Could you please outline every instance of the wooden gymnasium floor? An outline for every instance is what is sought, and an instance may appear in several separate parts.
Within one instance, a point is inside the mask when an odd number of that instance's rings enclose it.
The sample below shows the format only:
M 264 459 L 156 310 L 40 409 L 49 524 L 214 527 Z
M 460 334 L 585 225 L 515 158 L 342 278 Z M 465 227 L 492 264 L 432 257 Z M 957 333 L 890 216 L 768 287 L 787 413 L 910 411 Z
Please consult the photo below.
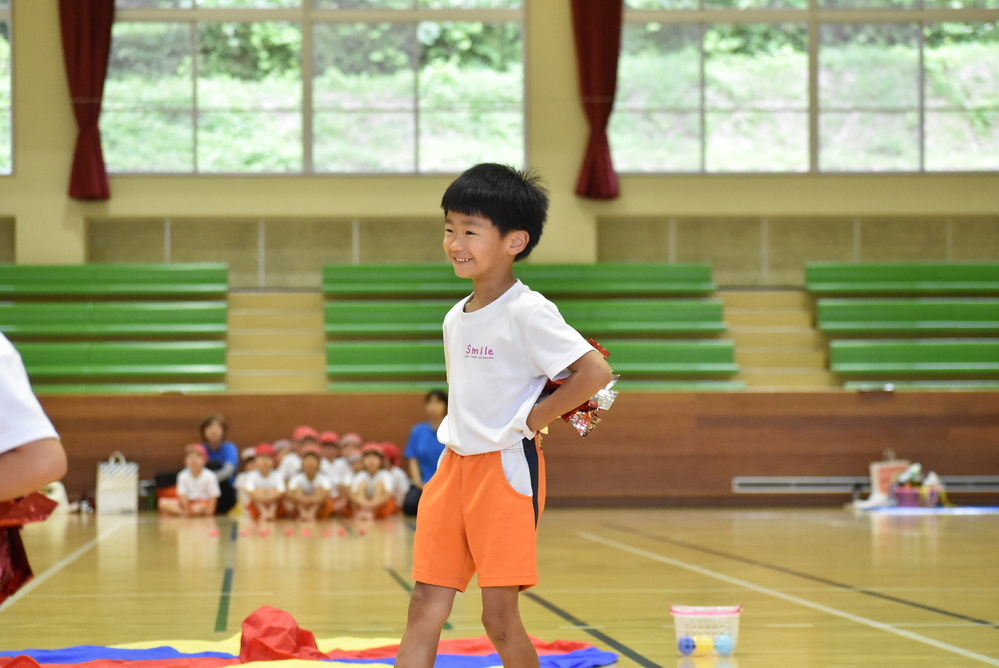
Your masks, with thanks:
M 841 509 L 747 510 L 630 509 L 598 510 L 549 509 L 543 517 L 540 550 L 541 584 L 525 593 L 520 607 L 530 633 L 544 640 L 570 639 L 587 641 L 620 654 L 619 666 L 739 667 L 938 666 L 999 666 L 999 515 L 903 515 L 862 513 Z M 179 639 L 219 640 L 238 633 L 241 621 L 258 606 L 269 605 L 288 611 L 319 639 L 341 636 L 400 637 L 407 604 L 412 527 L 402 518 L 360 527 L 349 523 L 321 525 L 303 534 L 301 525 L 278 523 L 268 536 L 246 533 L 246 526 L 230 520 L 163 520 L 143 512 L 137 517 L 61 516 L 23 532 L 37 579 L 0 608 L 0 650 Z M 743 604 L 738 647 L 731 659 L 682 659 L 675 650 L 669 604 L 723 605 Z M 474 585 L 458 598 L 445 637 L 479 637 L 479 597 Z

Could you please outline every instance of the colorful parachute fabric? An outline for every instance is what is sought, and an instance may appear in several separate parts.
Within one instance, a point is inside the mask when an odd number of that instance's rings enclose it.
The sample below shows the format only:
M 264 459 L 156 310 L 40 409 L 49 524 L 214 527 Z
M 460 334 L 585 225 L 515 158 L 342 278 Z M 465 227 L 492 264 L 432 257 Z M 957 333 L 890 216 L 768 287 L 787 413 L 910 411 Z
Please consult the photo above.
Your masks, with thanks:
M 233 654 L 235 638 L 221 642 L 180 641 L 158 646 L 154 643 L 118 647 L 80 646 L 51 650 L 0 651 L 0 668 L 122 668 L 122 662 L 128 662 L 128 668 L 219 668 L 268 662 L 270 666 L 256 666 L 252 668 L 305 668 L 306 662 L 379 665 L 392 665 L 399 644 L 379 639 L 341 638 L 317 642 L 312 633 L 299 628 L 290 614 L 265 605 L 245 619 L 239 638 L 239 654 Z M 595 668 L 615 663 L 618 655 L 581 642 L 559 640 L 548 643 L 533 639 L 539 655 L 541 668 Z M 470 639 L 445 640 L 440 643 L 435 668 L 489 668 L 502 665 L 488 638 L 482 637 Z

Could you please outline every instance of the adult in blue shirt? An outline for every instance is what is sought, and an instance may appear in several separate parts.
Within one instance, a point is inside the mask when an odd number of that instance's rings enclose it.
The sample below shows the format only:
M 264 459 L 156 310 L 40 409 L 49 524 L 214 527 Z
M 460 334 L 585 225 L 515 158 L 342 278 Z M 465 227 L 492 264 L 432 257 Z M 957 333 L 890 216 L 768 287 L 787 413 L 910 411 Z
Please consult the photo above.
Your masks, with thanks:
M 412 487 L 403 504 L 403 510 L 408 515 L 415 515 L 422 489 L 436 471 L 442 453 L 445 447 L 437 438 L 437 430 L 447 413 L 448 397 L 444 390 L 431 390 L 424 398 L 424 407 L 428 420 L 415 425 L 411 430 L 404 453 L 409 462 L 409 471 L 412 482 Z
M 225 417 L 219 414 L 208 415 L 202 422 L 200 428 L 202 443 L 208 451 L 208 461 L 205 467 L 214 472 L 218 479 L 221 493 L 216 510 L 216 514 L 223 515 L 227 513 L 236 505 L 236 492 L 233 483 L 239 467 L 239 452 L 237 446 L 226 439 L 228 425 Z

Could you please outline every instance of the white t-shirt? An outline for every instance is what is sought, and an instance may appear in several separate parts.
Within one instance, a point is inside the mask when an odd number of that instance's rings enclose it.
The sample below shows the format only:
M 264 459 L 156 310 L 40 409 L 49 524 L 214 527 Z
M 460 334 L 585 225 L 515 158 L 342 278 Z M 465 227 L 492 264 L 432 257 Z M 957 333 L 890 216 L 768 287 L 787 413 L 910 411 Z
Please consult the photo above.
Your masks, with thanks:
M 20 355 L 4 335 L 0 333 L 0 453 L 8 451 L 28 443 L 46 438 L 58 438 L 58 434 L 33 393 L 25 370 Z
M 294 452 L 289 452 L 284 455 L 277 468 L 285 480 L 289 481 L 293 476 L 301 471 L 301 467 L 302 461 L 300 456 Z
M 323 461 L 322 471 L 330 480 L 335 485 L 350 486 L 355 473 L 352 466 L 346 457 L 340 457 L 330 462 Z
M 507 292 L 485 307 L 469 313 L 462 311 L 467 298 L 453 307 L 444 318 L 444 340 L 449 390 L 448 412 L 438 430 L 438 439 L 460 456 L 504 450 L 536 435 L 527 425 L 527 418 L 549 378 L 555 380 L 567 376 L 567 367 L 593 348 L 583 337 L 566 323 L 554 304 L 518 280 Z
M 285 480 L 277 470 L 273 470 L 266 476 L 262 475 L 259 470 L 254 470 L 247 473 L 243 483 L 243 489 L 247 492 L 252 492 L 258 490 L 275 489 L 282 493 L 286 491 Z
M 380 469 L 373 477 L 367 470 L 362 470 L 354 474 L 350 487 L 354 493 L 363 492 L 368 498 L 373 497 L 375 492 L 376 482 L 381 481 L 383 488 L 391 494 L 393 490 L 393 480 L 390 472 L 384 469 Z
M 187 498 L 189 500 L 206 500 L 220 497 L 220 489 L 217 477 L 213 472 L 204 468 L 196 478 L 188 468 L 184 468 L 177 476 L 176 491 L 178 496 Z
M 389 470 L 393 483 L 393 489 L 392 493 L 397 502 L 401 505 L 411 485 L 411 479 L 404 469 L 400 467 L 394 466 Z
M 317 472 L 314 478 L 310 480 L 304 472 L 299 472 L 292 477 L 288 486 L 289 489 L 300 489 L 306 494 L 312 495 L 317 488 L 329 492 L 333 491 L 334 486 L 327 476 L 320 472 Z M 334 493 L 331 495 L 335 496 L 338 494 Z

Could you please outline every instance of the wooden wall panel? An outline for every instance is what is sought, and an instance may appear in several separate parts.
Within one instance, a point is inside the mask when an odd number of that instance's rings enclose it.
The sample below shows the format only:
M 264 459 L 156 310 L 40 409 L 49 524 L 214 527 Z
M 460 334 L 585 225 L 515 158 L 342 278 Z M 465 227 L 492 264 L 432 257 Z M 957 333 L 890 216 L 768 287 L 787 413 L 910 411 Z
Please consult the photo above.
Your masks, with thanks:
M 589 437 L 582 438 L 564 424 L 553 424 L 544 446 L 548 467 L 550 505 L 641 505 L 841 503 L 846 499 L 836 495 L 738 495 L 731 492 L 731 478 L 744 475 L 866 475 L 869 462 L 880 459 L 885 448 L 943 475 L 999 475 L 999 393 L 977 393 L 761 393 L 623 394 Z M 423 419 L 420 395 L 360 395 L 96 397 L 42 397 L 42 402 L 64 439 L 71 463 L 65 482 L 72 499 L 93 489 L 97 462 L 116 449 L 140 464 L 140 475 L 148 480 L 158 471 L 178 469 L 183 445 L 197 439 L 197 426 L 204 415 L 217 411 L 229 416 L 231 438 L 242 447 L 287 436 L 298 423 L 341 432 L 358 431 L 368 440 L 405 442 L 411 425 Z

